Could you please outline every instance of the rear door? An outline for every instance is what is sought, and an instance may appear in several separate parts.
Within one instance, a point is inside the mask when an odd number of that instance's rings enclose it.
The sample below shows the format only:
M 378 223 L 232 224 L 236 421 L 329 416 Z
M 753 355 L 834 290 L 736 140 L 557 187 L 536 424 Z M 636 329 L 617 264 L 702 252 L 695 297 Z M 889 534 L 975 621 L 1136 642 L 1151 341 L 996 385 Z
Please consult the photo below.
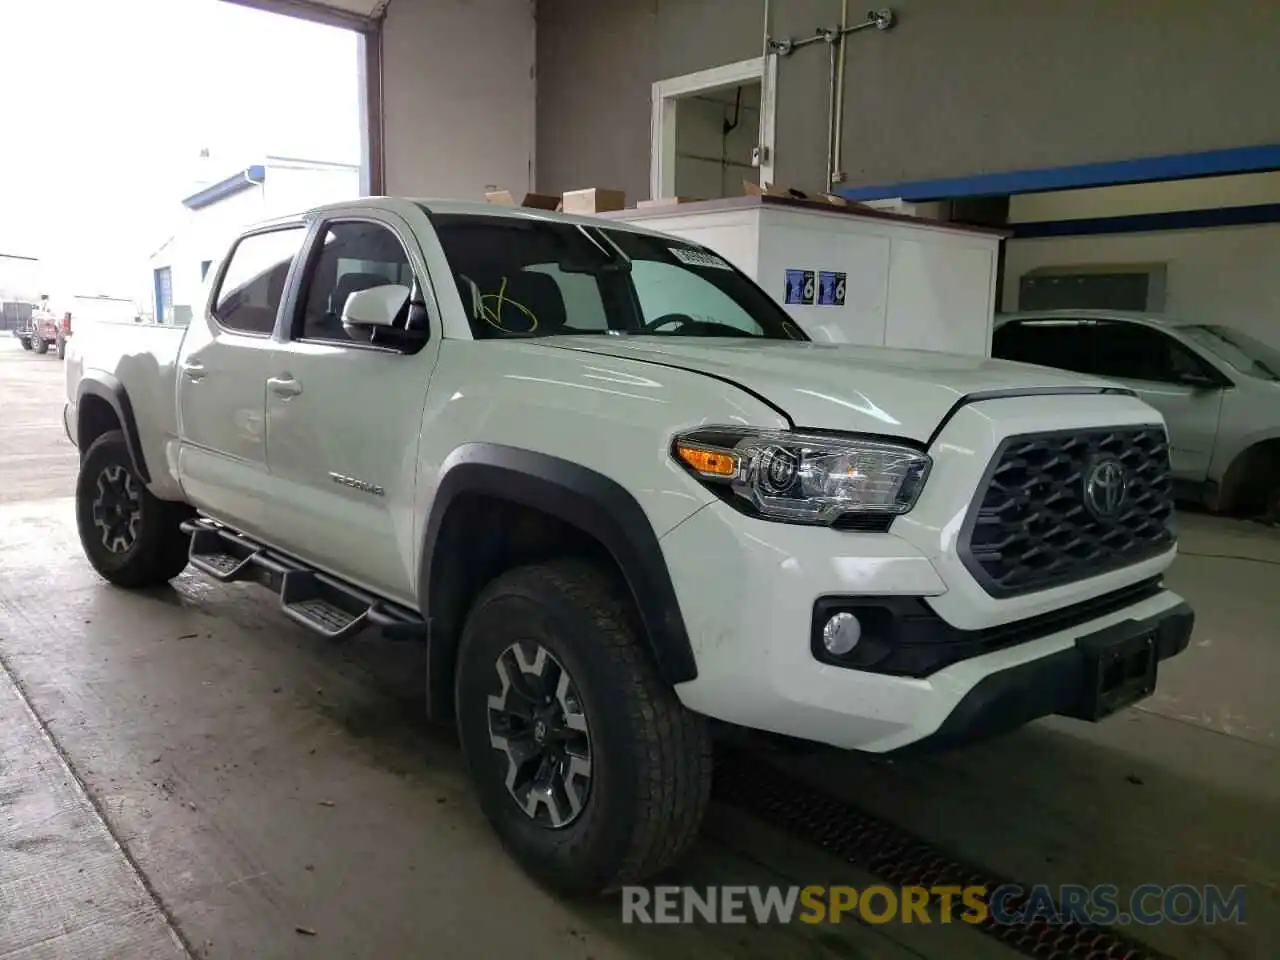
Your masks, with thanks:
M 215 281 L 205 310 L 191 322 L 178 359 L 178 473 L 188 500 L 213 517 L 251 534 L 263 534 L 266 469 L 265 396 L 268 362 L 274 347 L 272 336 L 294 266 L 306 235 L 306 226 L 298 223 L 247 234 L 236 243 Z
M 440 326 L 428 315 L 434 308 L 423 257 L 410 226 L 389 211 L 373 210 L 324 222 L 316 230 L 294 310 L 267 361 L 266 438 L 271 484 L 271 539 L 275 544 L 315 565 L 390 598 L 412 605 L 416 593 L 414 499 L 419 436 L 428 384 L 439 352 Z M 398 322 L 428 329 L 428 340 L 409 349 L 378 346 L 352 338 L 340 321 L 345 300 L 353 291 L 397 282 L 413 288 L 410 307 Z

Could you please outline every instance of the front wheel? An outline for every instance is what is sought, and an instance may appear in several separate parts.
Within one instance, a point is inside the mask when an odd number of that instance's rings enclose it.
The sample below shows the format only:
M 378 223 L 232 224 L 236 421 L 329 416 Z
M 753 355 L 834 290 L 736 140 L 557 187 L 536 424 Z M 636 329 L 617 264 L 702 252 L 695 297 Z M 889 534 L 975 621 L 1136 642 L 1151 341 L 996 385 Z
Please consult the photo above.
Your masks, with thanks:
M 42 355 L 47 353 L 49 348 L 49 342 L 39 338 L 33 338 L 32 342 L 35 352 Z
M 708 802 L 711 770 L 710 738 L 706 720 L 683 707 L 672 688 L 664 682 L 634 626 L 628 597 L 602 570 L 582 561 L 565 560 L 507 571 L 484 590 L 469 614 L 459 649 L 455 694 L 458 725 L 464 758 L 483 809 L 507 849 L 527 871 L 556 890 L 573 894 L 608 892 L 649 877 L 676 861 L 694 841 Z
M 24 337 L 19 339 L 23 350 L 28 351 L 33 350 L 32 338 Z
M 178 527 L 192 512 L 184 505 L 161 500 L 150 494 L 136 473 L 122 432 L 110 431 L 97 438 L 83 455 L 76 487 L 77 525 L 82 547 L 92 566 L 108 581 L 125 588 L 155 587 L 172 579 L 187 566 L 190 540 Z

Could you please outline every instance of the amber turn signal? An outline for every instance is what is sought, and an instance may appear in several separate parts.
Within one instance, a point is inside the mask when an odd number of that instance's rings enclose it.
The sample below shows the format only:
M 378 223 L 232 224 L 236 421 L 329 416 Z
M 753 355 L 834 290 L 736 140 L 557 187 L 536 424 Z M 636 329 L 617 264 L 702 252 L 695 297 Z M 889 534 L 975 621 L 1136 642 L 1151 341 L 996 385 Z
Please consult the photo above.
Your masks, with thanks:
M 676 447 L 677 456 L 696 472 L 704 476 L 727 479 L 732 479 L 737 475 L 739 464 L 738 457 L 731 453 L 678 443 Z

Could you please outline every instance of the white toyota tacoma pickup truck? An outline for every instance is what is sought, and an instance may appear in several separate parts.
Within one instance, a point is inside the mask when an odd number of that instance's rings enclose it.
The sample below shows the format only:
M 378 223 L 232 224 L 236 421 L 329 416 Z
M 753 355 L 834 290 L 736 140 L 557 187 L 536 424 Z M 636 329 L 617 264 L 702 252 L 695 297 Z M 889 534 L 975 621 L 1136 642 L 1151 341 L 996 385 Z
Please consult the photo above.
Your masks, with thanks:
M 429 712 L 455 721 L 478 799 L 507 848 L 532 873 L 563 890 L 598 891 L 641 880 L 673 862 L 693 840 L 708 800 L 711 720 L 871 753 L 954 744 L 1056 713 L 1093 721 L 1151 693 L 1160 662 L 1187 647 L 1194 614 L 1161 580 L 1175 553 L 1167 441 L 1159 413 L 1105 380 L 1006 362 L 811 343 L 762 289 L 707 248 L 620 223 L 475 204 L 368 198 L 250 229 L 212 272 L 207 299 L 188 328 L 101 327 L 71 341 L 65 426 L 81 453 L 76 516 L 85 554 L 105 579 L 124 587 L 151 587 L 191 566 L 220 581 L 254 580 L 279 594 L 283 614 L 337 640 L 371 627 L 427 643 Z

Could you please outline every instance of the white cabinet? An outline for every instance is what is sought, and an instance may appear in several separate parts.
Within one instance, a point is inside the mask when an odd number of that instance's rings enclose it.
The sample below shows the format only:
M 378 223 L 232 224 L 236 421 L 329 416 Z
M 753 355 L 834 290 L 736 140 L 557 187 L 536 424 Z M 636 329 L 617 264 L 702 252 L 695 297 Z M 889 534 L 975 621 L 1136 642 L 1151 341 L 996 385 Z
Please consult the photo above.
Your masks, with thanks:
M 720 253 L 762 285 L 814 340 L 989 355 L 996 289 L 1000 233 L 888 213 L 844 209 L 828 204 L 769 197 L 748 197 L 624 211 L 611 216 L 698 242 Z

